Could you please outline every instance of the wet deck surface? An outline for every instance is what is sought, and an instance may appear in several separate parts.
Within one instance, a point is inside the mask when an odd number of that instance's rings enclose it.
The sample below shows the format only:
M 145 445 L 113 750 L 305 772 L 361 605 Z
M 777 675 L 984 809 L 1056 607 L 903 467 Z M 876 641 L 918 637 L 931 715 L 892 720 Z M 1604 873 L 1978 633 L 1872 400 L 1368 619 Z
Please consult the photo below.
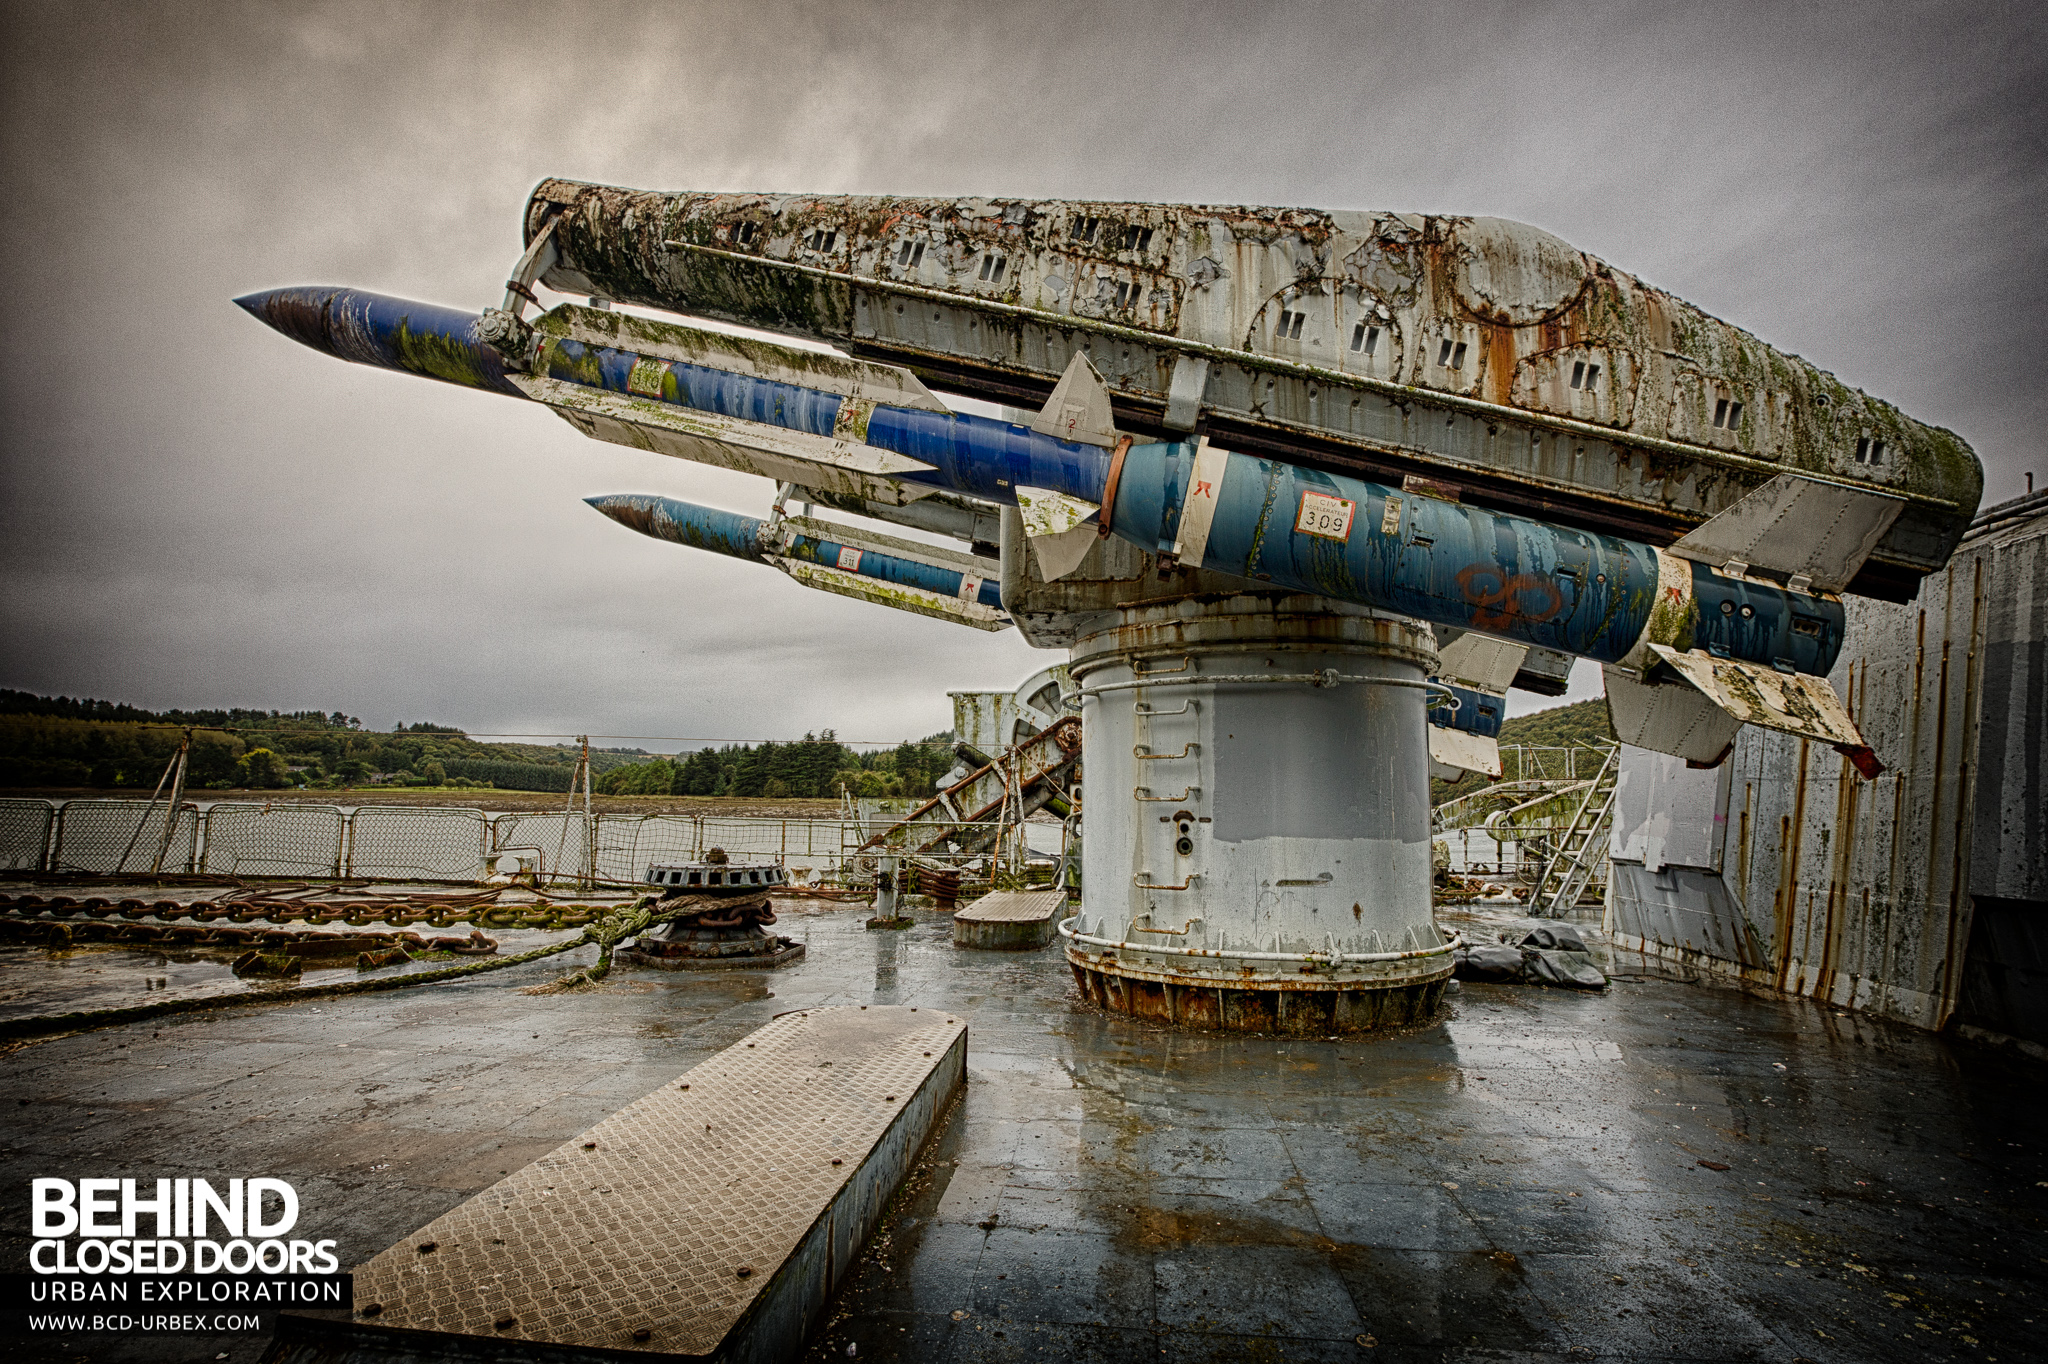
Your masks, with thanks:
M 2048 1092 L 2042 1068 L 1815 1005 L 1663 980 L 1621 980 L 1602 996 L 1523 986 L 1460 986 L 1441 1022 L 1388 1036 L 1332 1042 L 1181 1034 L 1081 1009 L 1056 947 L 1018 954 L 955 949 L 948 917 L 924 912 L 911 932 L 863 932 L 861 907 L 806 914 L 791 906 L 780 929 L 810 945 L 801 963 L 773 972 L 689 976 L 623 968 L 597 993 L 523 994 L 594 956 L 594 950 L 422 991 L 189 1016 L 31 1045 L 0 1057 L 0 1180 L 17 1190 L 33 1175 L 283 1175 L 299 1188 L 302 1234 L 338 1237 L 344 1263 L 358 1262 L 783 1011 L 812 1005 L 879 1002 L 943 1006 L 970 1019 L 969 1091 L 842 1294 L 811 1358 L 904 1360 L 1569 1359 L 1742 1360 L 2023 1359 L 2048 1357 Z M 59 1358 L 255 1360 L 260 1341 L 188 1337 L 62 1341 Z M 6 1218 L 0 1256 L 23 1263 L 22 1219 Z

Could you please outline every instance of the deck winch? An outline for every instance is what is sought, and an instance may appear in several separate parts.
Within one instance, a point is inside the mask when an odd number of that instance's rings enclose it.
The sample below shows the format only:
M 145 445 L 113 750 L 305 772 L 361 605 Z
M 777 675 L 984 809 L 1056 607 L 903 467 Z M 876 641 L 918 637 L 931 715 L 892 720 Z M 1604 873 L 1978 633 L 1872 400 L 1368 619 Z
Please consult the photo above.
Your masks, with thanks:
M 526 207 L 526 246 L 499 306 L 474 315 L 342 289 L 283 289 L 238 300 L 276 328 L 328 354 L 542 403 L 591 437 L 770 477 L 778 491 L 764 519 L 633 493 L 588 499 L 611 518 L 658 538 L 773 565 L 807 585 L 1068 649 L 1082 707 L 1089 798 L 1083 910 L 1062 930 L 1083 988 L 1104 1005 L 1199 1025 L 1320 1032 L 1424 1015 L 1449 972 L 1449 947 L 1431 919 L 1427 778 L 1432 771 L 1500 772 L 1495 740 L 1511 686 L 1557 694 L 1571 657 L 1598 661 L 1622 740 L 1712 766 L 1748 722 L 1838 748 L 1864 777 L 1883 768 L 1826 678 L 1843 644 L 1845 592 L 1902 600 L 1946 561 L 1981 492 L 1981 467 L 1963 443 L 1536 229 L 1495 219 L 1205 206 L 651 193 L 547 180 Z M 851 352 L 840 357 L 618 311 L 606 299 L 795 334 Z M 895 522 L 956 540 L 952 551 L 789 510 L 791 504 Z M 926 384 L 1010 405 L 1003 419 L 951 412 Z M 593 297 L 527 318 L 533 284 Z
M 618 954 L 627 960 L 664 969 L 707 969 L 776 966 L 801 958 L 804 945 L 766 930 L 778 921 L 768 894 L 789 884 L 784 868 L 776 862 L 734 863 L 724 849 L 713 847 L 701 861 L 650 864 L 643 880 L 662 891 L 661 908 L 672 910 L 679 899 L 698 905 L 693 912 L 674 916 Z

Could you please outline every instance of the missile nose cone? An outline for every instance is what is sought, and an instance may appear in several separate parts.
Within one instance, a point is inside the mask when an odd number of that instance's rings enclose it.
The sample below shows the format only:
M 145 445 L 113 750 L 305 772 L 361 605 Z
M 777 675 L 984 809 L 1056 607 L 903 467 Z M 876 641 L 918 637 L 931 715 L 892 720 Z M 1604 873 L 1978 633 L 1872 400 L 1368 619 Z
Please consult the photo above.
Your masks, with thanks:
M 445 382 L 524 398 L 525 394 L 507 380 L 504 359 L 478 332 L 479 316 L 455 309 L 332 286 L 301 286 L 252 293 L 233 299 L 238 306 L 279 332 L 319 352 L 351 362 L 407 372 Z
M 654 513 L 656 500 L 645 495 L 611 494 L 584 498 L 586 504 L 618 523 L 646 535 L 663 538 L 661 530 L 656 527 Z
M 315 350 L 344 359 L 357 359 L 339 349 L 335 343 L 331 320 L 332 309 L 347 291 L 317 287 L 275 289 L 247 294 L 232 300 L 251 315 L 277 331 Z

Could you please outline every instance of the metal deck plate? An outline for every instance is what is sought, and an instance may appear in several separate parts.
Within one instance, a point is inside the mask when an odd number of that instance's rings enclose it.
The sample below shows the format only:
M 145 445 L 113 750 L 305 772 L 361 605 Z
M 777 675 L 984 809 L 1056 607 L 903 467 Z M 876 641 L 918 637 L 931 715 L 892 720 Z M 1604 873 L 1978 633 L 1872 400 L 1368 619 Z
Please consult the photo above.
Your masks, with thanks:
M 733 1352 L 735 1335 L 774 1315 L 788 1328 L 786 1290 L 817 1302 L 849 1264 L 871 1217 L 863 1208 L 843 1210 L 861 1226 L 829 1228 L 832 1247 L 815 1266 L 819 1223 L 839 1214 L 843 1193 L 870 1194 L 856 1178 L 872 1152 L 920 1145 L 925 1134 L 896 1131 L 908 1109 L 928 1126 L 964 1072 L 966 1026 L 955 1014 L 900 1006 L 819 1008 L 785 1015 L 383 1251 L 355 1271 L 356 1318 L 365 1324 L 537 1344 L 704 1356 Z
M 1060 912 L 1068 897 L 1063 889 L 1041 891 L 998 891 L 984 895 L 958 912 L 955 919 L 973 922 L 1006 923 L 1032 923 L 1051 920 Z

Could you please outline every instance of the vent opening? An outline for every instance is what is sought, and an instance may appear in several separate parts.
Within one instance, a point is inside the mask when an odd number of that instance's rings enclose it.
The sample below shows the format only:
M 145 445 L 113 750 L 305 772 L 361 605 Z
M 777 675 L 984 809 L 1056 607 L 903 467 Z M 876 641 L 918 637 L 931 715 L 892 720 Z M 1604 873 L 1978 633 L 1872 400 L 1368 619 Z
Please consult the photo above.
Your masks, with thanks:
M 1129 307 L 1135 304 L 1140 296 L 1141 286 L 1135 282 L 1117 284 L 1114 294 L 1115 306 L 1121 309 Z
M 1275 335 L 1275 340 L 1297 339 L 1301 336 L 1305 313 L 1283 309 L 1280 313 Z
M 1354 329 L 1350 349 L 1355 352 L 1368 356 L 1374 355 L 1380 335 L 1380 328 L 1359 322 Z
M 1575 363 L 1570 385 L 1571 389 L 1591 391 L 1595 386 L 1601 371 L 1600 364 L 1580 361 Z
M 758 234 L 758 224 L 753 222 L 743 222 L 731 227 L 730 238 L 737 246 L 749 246 L 754 242 Z
M 806 246 L 812 251 L 823 253 L 831 251 L 836 243 L 837 234 L 835 230 L 819 228 L 813 231 L 806 241 Z
M 1885 441 L 1868 437 L 1858 439 L 1855 458 L 1858 463 L 1877 465 L 1882 463 L 1886 447 Z
M 1136 252 L 1143 253 L 1148 249 L 1153 239 L 1155 229 L 1149 228 L 1135 229 L 1131 249 Z
M 1007 257 L 1000 254 L 990 253 L 983 256 L 978 279 L 986 282 L 999 283 L 1003 280 L 1007 266 Z
M 899 267 L 915 268 L 920 265 L 924 256 L 926 244 L 921 241 L 914 242 L 906 241 L 901 246 L 896 260 Z
M 1071 237 L 1079 243 L 1090 244 L 1095 242 L 1100 225 L 1100 218 L 1093 216 L 1077 216 L 1072 219 Z
M 1441 367 L 1457 370 L 1461 369 L 1467 350 L 1467 343 L 1444 340 L 1441 344 L 1437 364 Z

